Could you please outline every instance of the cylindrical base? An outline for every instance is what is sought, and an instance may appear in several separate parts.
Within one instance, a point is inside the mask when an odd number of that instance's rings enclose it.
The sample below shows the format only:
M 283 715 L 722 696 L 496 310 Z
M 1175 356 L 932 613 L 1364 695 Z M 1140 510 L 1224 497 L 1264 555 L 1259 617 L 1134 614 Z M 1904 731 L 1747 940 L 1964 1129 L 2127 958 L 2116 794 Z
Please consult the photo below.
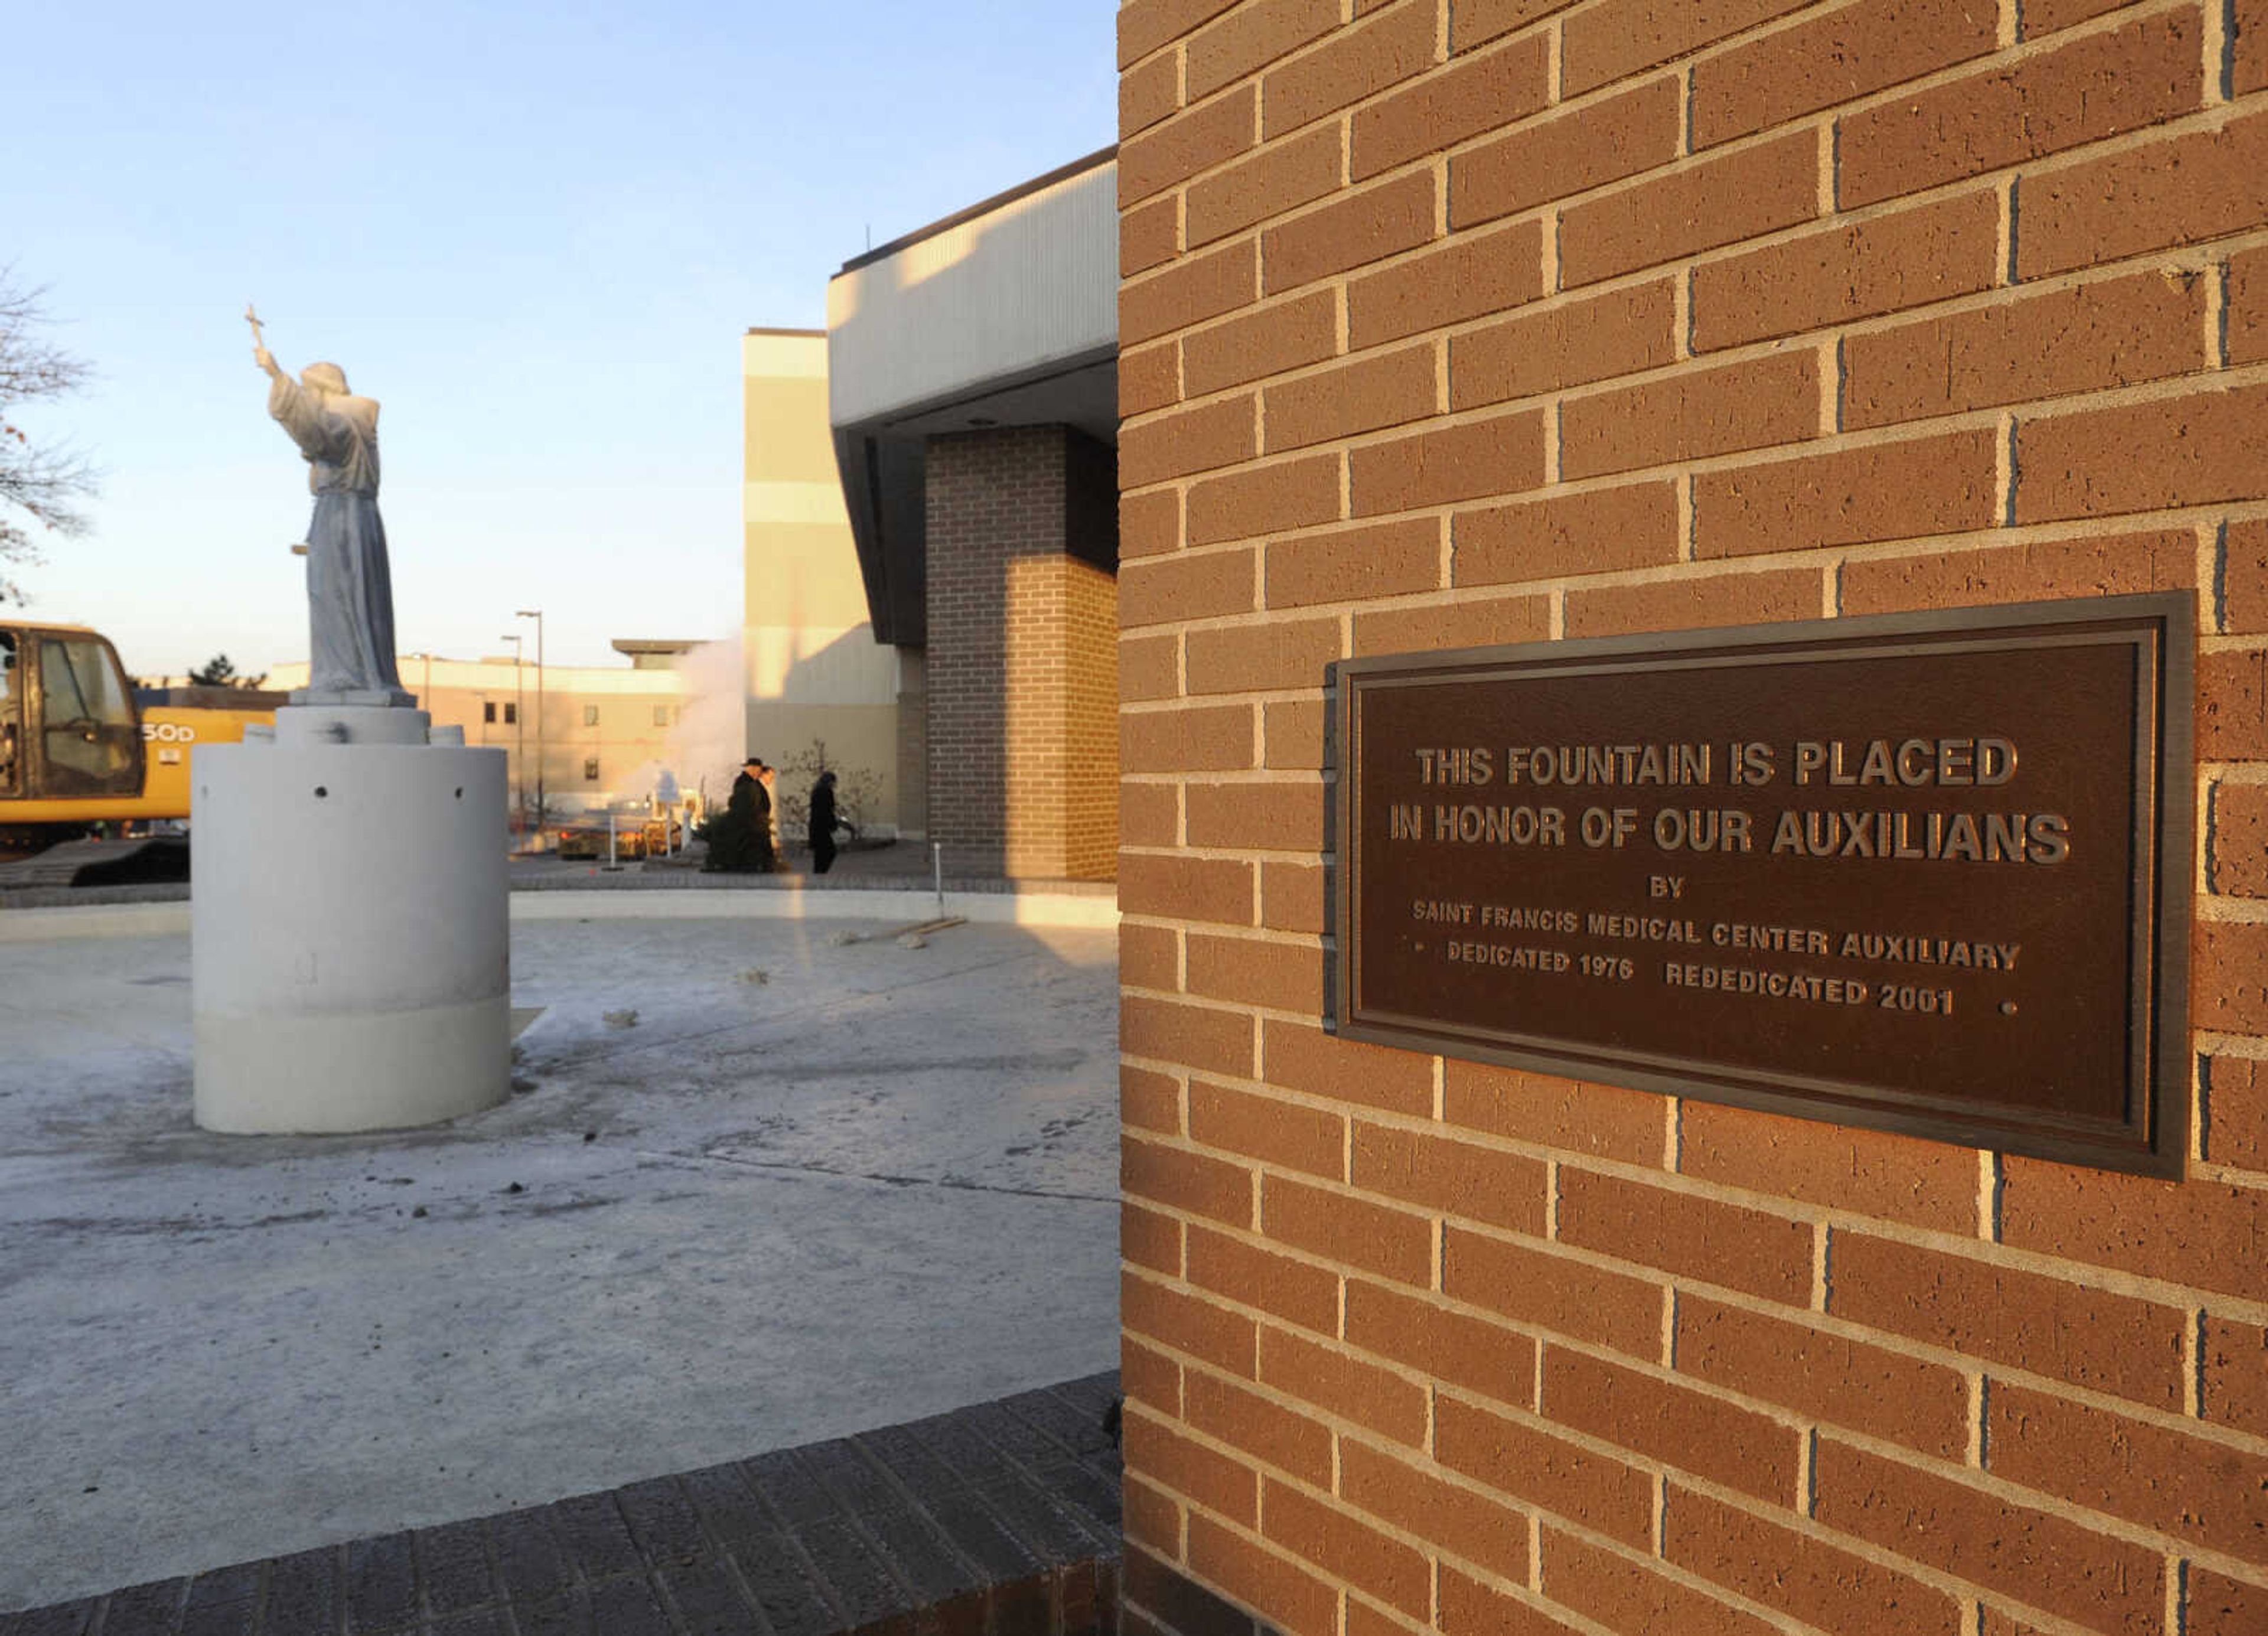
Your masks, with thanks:
M 381 741 L 373 731 L 331 742 L 287 731 L 281 720 L 276 742 L 198 748 L 193 757 L 195 1121 L 207 1130 L 241 1133 L 335 1133 L 421 1125 L 481 1111 L 509 1098 L 509 963 L 503 814 L 505 757 L 501 750 Z

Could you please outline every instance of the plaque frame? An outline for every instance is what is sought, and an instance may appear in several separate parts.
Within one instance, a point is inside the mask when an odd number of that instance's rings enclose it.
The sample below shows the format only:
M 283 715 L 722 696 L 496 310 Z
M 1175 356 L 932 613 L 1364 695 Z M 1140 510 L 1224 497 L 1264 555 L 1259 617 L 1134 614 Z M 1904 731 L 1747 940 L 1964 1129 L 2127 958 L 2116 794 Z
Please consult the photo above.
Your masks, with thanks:
M 1336 785 L 1326 800 L 1323 1028 L 1341 1038 L 2063 1162 L 2172 1179 L 2188 1176 L 2198 1103 L 2190 1004 L 2190 948 L 2195 905 L 2198 792 L 2193 731 L 2198 596 L 2183 591 L 1515 644 L 1339 660 L 1326 667 L 1324 776 Z M 1999 1102 L 1967 1110 L 1925 1095 L 1846 1083 L 1872 1099 L 1845 1100 L 1798 1076 L 1701 1058 L 1669 1060 L 1543 1035 L 1488 1038 L 1449 1021 L 1389 1020 L 1359 1010 L 1362 962 L 1359 697 L 1365 688 L 1462 671 L 1537 674 L 1734 664 L 1771 655 L 1798 662 L 1973 648 L 2066 645 L 2088 639 L 2075 626 L 2132 625 L 2121 637 L 2136 649 L 2134 723 L 2132 816 L 2128 870 L 2126 1116 L 2121 1126 Z

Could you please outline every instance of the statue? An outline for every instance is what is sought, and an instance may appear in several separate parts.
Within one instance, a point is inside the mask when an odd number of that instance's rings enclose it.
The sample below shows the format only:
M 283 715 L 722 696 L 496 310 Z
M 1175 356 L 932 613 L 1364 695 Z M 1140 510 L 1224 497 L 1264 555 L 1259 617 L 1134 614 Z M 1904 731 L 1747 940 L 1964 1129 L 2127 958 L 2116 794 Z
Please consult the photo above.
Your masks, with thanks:
M 293 696 L 295 704 L 410 706 L 415 701 L 397 675 L 388 558 L 377 498 L 379 474 L 377 438 L 378 402 L 350 394 L 343 371 L 334 363 L 310 364 L 296 381 L 282 370 L 264 344 L 257 315 L 247 309 L 255 341 L 254 362 L 271 378 L 268 412 L 285 428 L 310 465 L 310 487 L 316 499 L 307 536 L 307 584 L 311 631 L 309 686 Z

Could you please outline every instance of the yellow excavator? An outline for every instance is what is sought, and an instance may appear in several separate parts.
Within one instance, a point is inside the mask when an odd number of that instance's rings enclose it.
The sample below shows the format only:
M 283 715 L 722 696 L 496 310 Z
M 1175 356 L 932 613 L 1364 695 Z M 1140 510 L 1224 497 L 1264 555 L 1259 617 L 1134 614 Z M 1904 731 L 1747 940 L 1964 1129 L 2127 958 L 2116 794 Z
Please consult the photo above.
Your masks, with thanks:
M 151 825 L 176 825 L 190 816 L 190 754 L 197 745 L 241 741 L 247 725 L 269 722 L 288 695 L 218 688 L 136 690 L 108 639 L 84 627 L 26 623 L 0 617 L 0 888 L 188 878 L 188 845 L 177 836 L 149 836 Z

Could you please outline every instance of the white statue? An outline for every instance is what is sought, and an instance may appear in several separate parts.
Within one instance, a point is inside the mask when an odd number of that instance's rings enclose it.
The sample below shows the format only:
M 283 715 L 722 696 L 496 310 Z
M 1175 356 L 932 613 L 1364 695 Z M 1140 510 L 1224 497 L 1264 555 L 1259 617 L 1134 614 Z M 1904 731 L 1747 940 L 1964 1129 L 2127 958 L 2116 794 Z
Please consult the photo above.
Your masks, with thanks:
M 377 497 L 379 478 L 377 401 L 350 394 L 343 371 L 334 363 L 310 364 L 295 381 L 280 368 L 262 341 L 259 320 L 247 309 L 255 336 L 254 361 L 271 379 L 268 411 L 285 428 L 310 465 L 310 487 L 316 499 L 307 536 L 307 583 L 311 632 L 309 686 L 293 697 L 295 703 L 409 706 L 415 702 L 397 677 L 388 557 Z

